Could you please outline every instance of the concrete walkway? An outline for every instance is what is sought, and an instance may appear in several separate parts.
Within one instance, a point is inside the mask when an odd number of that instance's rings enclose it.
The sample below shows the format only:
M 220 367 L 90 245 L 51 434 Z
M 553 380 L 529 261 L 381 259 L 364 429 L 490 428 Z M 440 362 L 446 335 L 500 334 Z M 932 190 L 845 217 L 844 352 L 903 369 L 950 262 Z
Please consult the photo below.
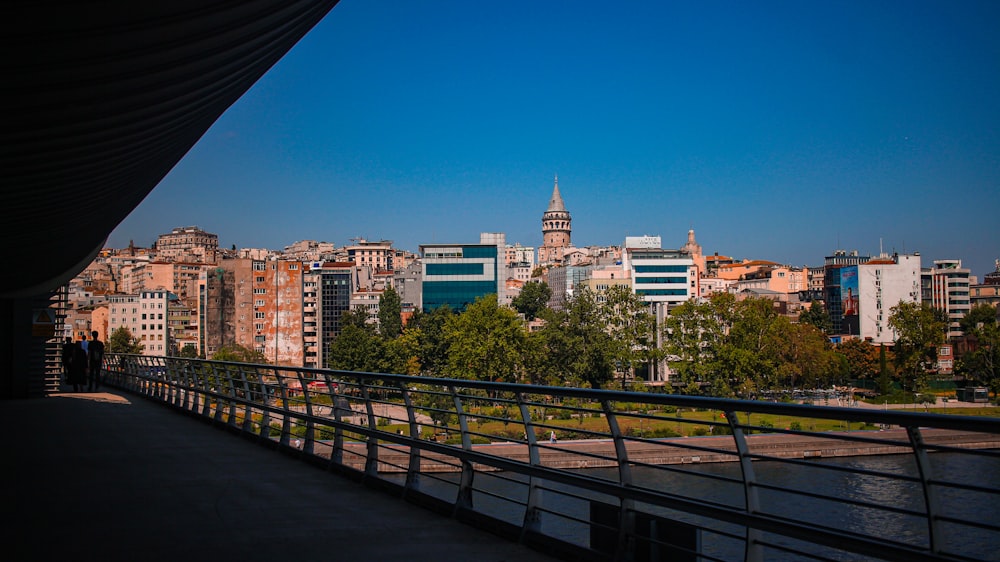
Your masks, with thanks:
M 542 554 L 299 461 L 142 398 L 116 391 L 87 394 L 61 394 L 35 400 L 0 401 L 0 419 L 6 432 L 2 464 L 3 488 L 2 501 L 4 558 L 9 560 L 196 561 L 204 560 L 273 561 L 428 561 L 527 562 L 553 560 Z

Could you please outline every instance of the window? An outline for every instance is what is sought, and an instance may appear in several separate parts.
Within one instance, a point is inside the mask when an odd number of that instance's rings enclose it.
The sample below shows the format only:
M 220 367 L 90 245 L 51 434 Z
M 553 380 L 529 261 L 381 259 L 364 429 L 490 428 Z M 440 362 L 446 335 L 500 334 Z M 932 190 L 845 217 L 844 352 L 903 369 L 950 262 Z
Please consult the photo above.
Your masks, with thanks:
M 257 319 L 264 319 L 265 317 L 265 313 L 263 312 L 255 312 L 254 316 L 256 320 Z

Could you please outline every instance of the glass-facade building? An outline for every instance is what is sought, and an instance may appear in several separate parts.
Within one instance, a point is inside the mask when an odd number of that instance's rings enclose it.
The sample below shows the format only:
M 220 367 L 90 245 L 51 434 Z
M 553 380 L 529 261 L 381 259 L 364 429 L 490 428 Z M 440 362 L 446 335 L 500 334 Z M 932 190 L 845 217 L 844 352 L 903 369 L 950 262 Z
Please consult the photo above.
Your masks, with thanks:
M 505 280 L 502 247 L 495 244 L 486 244 L 444 245 L 430 244 L 420 246 L 422 269 L 422 300 L 421 307 L 423 311 L 430 312 L 446 304 L 452 309 L 459 312 L 478 298 L 491 294 L 500 295 Z

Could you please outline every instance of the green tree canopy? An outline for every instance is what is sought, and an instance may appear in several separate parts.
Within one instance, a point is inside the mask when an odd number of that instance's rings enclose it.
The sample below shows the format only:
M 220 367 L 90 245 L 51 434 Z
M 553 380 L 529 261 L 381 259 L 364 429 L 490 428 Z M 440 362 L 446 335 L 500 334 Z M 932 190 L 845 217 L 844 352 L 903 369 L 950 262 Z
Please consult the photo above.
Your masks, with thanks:
M 600 388 L 612 381 L 615 373 L 614 354 L 614 343 L 609 332 L 609 324 L 606 311 L 592 291 L 583 287 L 564 303 L 564 308 L 558 311 L 546 310 L 541 314 L 546 324 L 530 342 L 534 345 L 528 348 L 532 354 L 531 367 L 535 377 L 552 380 L 576 386 L 588 385 L 593 388 Z
M 526 332 L 523 323 L 512 309 L 498 306 L 496 294 L 479 298 L 461 314 L 449 317 L 444 327 L 444 335 L 448 345 L 448 358 L 446 370 L 449 377 L 499 382 L 518 382 L 523 371 L 526 341 Z
M 327 361 L 327 367 L 331 369 L 364 372 L 377 372 L 381 371 L 385 361 L 385 341 L 367 325 L 360 326 L 355 323 L 350 323 L 341 328 L 340 334 L 331 341 Z
M 552 294 L 552 290 L 545 282 L 541 281 L 536 282 L 532 281 L 525 284 L 520 293 L 513 299 L 511 304 L 515 310 L 524 315 L 527 320 L 534 320 L 542 310 L 546 309 Z
M 891 308 L 888 324 L 897 334 L 894 349 L 895 362 L 900 376 L 904 391 L 917 392 L 926 387 L 927 371 L 936 366 L 938 345 L 944 343 L 947 323 L 942 312 L 925 302 L 920 304 L 909 302 L 902 302 Z
M 802 311 L 799 317 L 799 323 L 808 324 L 814 326 L 822 332 L 829 334 L 832 330 L 832 320 L 827 311 L 823 301 L 813 301 L 808 308 Z
M 876 380 L 880 372 L 879 361 L 879 348 L 862 339 L 850 339 L 837 344 L 835 350 L 846 358 L 850 376 L 857 379 L 870 380 Z
M 245 363 L 264 364 L 268 364 L 266 357 L 260 352 L 235 343 L 231 343 L 221 347 L 212 355 L 211 359 L 215 361 L 240 362 Z
M 179 356 L 185 358 L 197 358 L 198 354 L 196 346 L 192 344 L 188 343 L 179 351 Z
M 394 288 L 389 286 L 384 291 L 379 300 L 379 310 L 378 314 L 379 322 L 379 331 L 382 336 L 387 339 L 393 339 L 402 333 L 401 298 Z
M 112 331 L 106 346 L 106 353 L 139 354 L 143 353 L 143 347 L 140 341 L 132 335 L 128 328 L 121 326 Z
M 966 334 L 972 338 L 974 342 L 973 348 L 958 359 L 955 369 L 957 374 L 974 383 L 987 385 L 995 395 L 1000 395 L 1000 324 L 997 320 L 997 310 L 990 305 L 980 305 L 973 308 L 965 318 L 973 317 L 966 325 Z
M 449 318 L 456 315 L 448 305 L 443 305 L 428 313 L 418 312 L 408 321 L 407 328 L 415 330 L 414 334 L 416 338 L 417 348 L 416 356 L 420 366 L 421 373 L 430 376 L 438 376 L 442 374 L 448 359 L 448 342 L 445 337 L 444 328 Z
M 635 368 L 641 364 L 655 362 L 661 356 L 656 339 L 656 319 L 650 308 L 650 304 L 646 302 L 626 285 L 613 285 L 603 292 L 604 301 L 602 305 L 604 309 L 604 315 L 607 320 L 611 343 L 612 360 L 622 374 L 622 387 L 626 387 L 625 374 L 634 379 Z

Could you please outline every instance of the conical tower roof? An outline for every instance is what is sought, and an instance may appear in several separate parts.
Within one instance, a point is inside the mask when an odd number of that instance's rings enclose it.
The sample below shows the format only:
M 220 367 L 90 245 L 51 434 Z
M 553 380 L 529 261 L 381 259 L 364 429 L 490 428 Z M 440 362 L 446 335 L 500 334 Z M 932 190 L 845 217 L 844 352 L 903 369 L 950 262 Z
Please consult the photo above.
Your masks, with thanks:
M 556 175 L 555 177 L 553 193 L 548 207 L 547 212 L 566 212 L 565 206 L 558 187 L 558 176 Z

